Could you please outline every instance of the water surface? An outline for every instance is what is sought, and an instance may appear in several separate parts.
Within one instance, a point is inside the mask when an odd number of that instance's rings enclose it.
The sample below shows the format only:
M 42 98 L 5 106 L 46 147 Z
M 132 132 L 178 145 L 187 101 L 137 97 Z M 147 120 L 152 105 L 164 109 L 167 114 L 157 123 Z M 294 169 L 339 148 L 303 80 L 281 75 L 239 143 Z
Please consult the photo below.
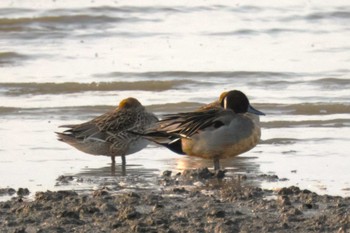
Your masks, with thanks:
M 237 88 L 246 93 L 254 106 L 267 114 L 262 118 L 262 142 L 257 147 L 236 159 L 224 161 L 222 165 L 229 169 L 231 173 L 261 173 L 276 174 L 287 181 L 260 184 L 264 187 L 273 188 L 295 184 L 319 193 L 350 196 L 349 150 L 350 128 L 350 42 L 350 5 L 345 1 L 333 1 L 329 3 L 319 3 L 308 1 L 260 1 L 214 1 L 144 1 L 136 3 L 128 1 L 62 1 L 34 0 L 8 1 L 4 0 L 0 4 L 0 187 L 27 187 L 32 191 L 60 188 L 55 186 L 57 177 L 61 175 L 108 177 L 109 158 L 86 155 L 56 140 L 55 132 L 61 124 L 83 122 L 115 107 L 121 99 L 131 96 L 138 98 L 146 107 L 159 115 L 170 112 L 189 111 L 217 99 L 221 92 Z M 162 148 L 152 146 L 127 158 L 129 176 L 155 177 L 166 169 L 174 171 L 212 165 L 211 161 L 176 155 Z M 85 183 L 75 189 L 92 188 Z

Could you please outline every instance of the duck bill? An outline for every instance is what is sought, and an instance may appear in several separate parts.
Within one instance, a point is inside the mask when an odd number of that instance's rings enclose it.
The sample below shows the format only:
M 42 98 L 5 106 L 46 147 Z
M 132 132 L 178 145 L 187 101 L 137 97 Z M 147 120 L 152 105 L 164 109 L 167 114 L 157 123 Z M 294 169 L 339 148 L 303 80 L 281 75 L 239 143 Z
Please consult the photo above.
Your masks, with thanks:
M 249 104 L 247 112 L 258 115 L 266 115 L 264 113 L 254 108 L 250 105 Z

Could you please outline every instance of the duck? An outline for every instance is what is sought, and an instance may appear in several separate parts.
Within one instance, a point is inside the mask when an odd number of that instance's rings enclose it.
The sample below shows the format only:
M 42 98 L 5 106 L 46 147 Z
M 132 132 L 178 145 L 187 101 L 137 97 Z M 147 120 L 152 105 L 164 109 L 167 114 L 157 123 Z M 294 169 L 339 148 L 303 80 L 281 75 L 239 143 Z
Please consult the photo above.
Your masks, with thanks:
M 87 154 L 107 156 L 111 157 L 112 166 L 114 166 L 116 156 L 120 156 L 122 160 L 122 166 L 126 166 L 126 161 L 125 156 L 139 151 L 146 147 L 149 143 L 149 141 L 136 134 L 129 132 L 131 131 L 141 133 L 158 121 L 158 118 L 152 113 L 147 111 L 143 105 L 135 98 L 131 97 L 121 100 L 117 108 L 86 122 L 79 124 L 74 124 L 62 125 L 58 127 L 69 128 L 62 132 L 56 132 L 59 141 L 66 143 Z
M 152 127 L 146 130 L 143 137 L 155 143 L 165 147 L 174 152 L 180 154 L 208 159 L 212 159 L 214 164 L 214 171 L 220 170 L 220 159 L 232 158 L 248 151 L 255 147 L 260 140 L 261 132 L 259 116 L 266 114 L 251 106 L 247 96 L 242 92 L 238 90 L 231 90 L 221 94 L 218 100 L 191 112 L 187 112 L 164 115 L 164 118 L 159 121 Z

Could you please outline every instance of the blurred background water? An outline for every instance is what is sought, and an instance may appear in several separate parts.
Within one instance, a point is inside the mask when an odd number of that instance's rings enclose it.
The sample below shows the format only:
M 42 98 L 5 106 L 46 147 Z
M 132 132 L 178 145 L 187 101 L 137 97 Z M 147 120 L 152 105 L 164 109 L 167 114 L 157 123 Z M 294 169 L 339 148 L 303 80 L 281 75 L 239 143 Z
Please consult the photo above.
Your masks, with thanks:
M 272 188 L 295 184 L 323 194 L 350 196 L 350 151 L 350 3 L 346 1 L 323 2 L 302 0 L 290 1 L 138 1 L 32 0 L 1 0 L 0 6 L 0 187 L 27 187 L 32 191 L 54 189 L 56 177 L 65 174 L 82 174 L 100 177 L 108 174 L 109 158 L 86 155 L 56 140 L 55 132 L 61 124 L 80 123 L 114 108 L 123 98 L 131 96 L 138 98 L 148 109 L 160 115 L 171 112 L 189 111 L 217 99 L 222 91 L 238 89 L 246 93 L 255 107 L 268 115 L 262 117 L 262 142 L 257 147 L 233 160 L 224 161 L 222 165 L 233 172 L 275 174 L 288 180 L 281 182 L 262 182 L 261 187 Z M 176 155 L 165 149 L 151 146 L 145 150 L 127 157 L 127 171 L 129 176 L 140 174 L 146 177 L 155 177 L 164 170 L 180 171 L 186 168 L 196 168 L 213 165 L 211 161 Z

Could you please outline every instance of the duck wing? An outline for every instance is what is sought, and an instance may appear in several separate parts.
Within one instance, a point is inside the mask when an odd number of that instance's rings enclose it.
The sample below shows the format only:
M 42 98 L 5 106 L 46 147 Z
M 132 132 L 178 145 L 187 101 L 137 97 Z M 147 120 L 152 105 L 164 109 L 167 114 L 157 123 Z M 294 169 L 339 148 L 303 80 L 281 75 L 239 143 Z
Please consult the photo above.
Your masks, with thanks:
M 224 116 L 222 115 L 231 114 L 230 111 L 218 108 L 216 109 L 212 109 L 204 111 L 200 111 L 183 113 L 171 114 L 165 115 L 164 119 L 158 122 L 158 126 L 157 131 L 166 132 L 166 133 L 174 135 L 174 134 L 189 138 L 195 134 L 200 130 L 213 126 L 218 126 L 224 124 L 219 120 Z
M 114 111 L 108 112 L 89 121 L 81 124 L 73 125 L 64 125 L 59 127 L 70 128 L 62 133 L 70 135 L 78 139 L 82 139 L 83 140 L 88 138 L 93 140 L 93 138 L 104 141 L 112 136 L 125 131 L 134 129 L 137 125 L 135 123 L 138 118 L 137 114 L 132 111 L 124 110 L 126 111 Z

